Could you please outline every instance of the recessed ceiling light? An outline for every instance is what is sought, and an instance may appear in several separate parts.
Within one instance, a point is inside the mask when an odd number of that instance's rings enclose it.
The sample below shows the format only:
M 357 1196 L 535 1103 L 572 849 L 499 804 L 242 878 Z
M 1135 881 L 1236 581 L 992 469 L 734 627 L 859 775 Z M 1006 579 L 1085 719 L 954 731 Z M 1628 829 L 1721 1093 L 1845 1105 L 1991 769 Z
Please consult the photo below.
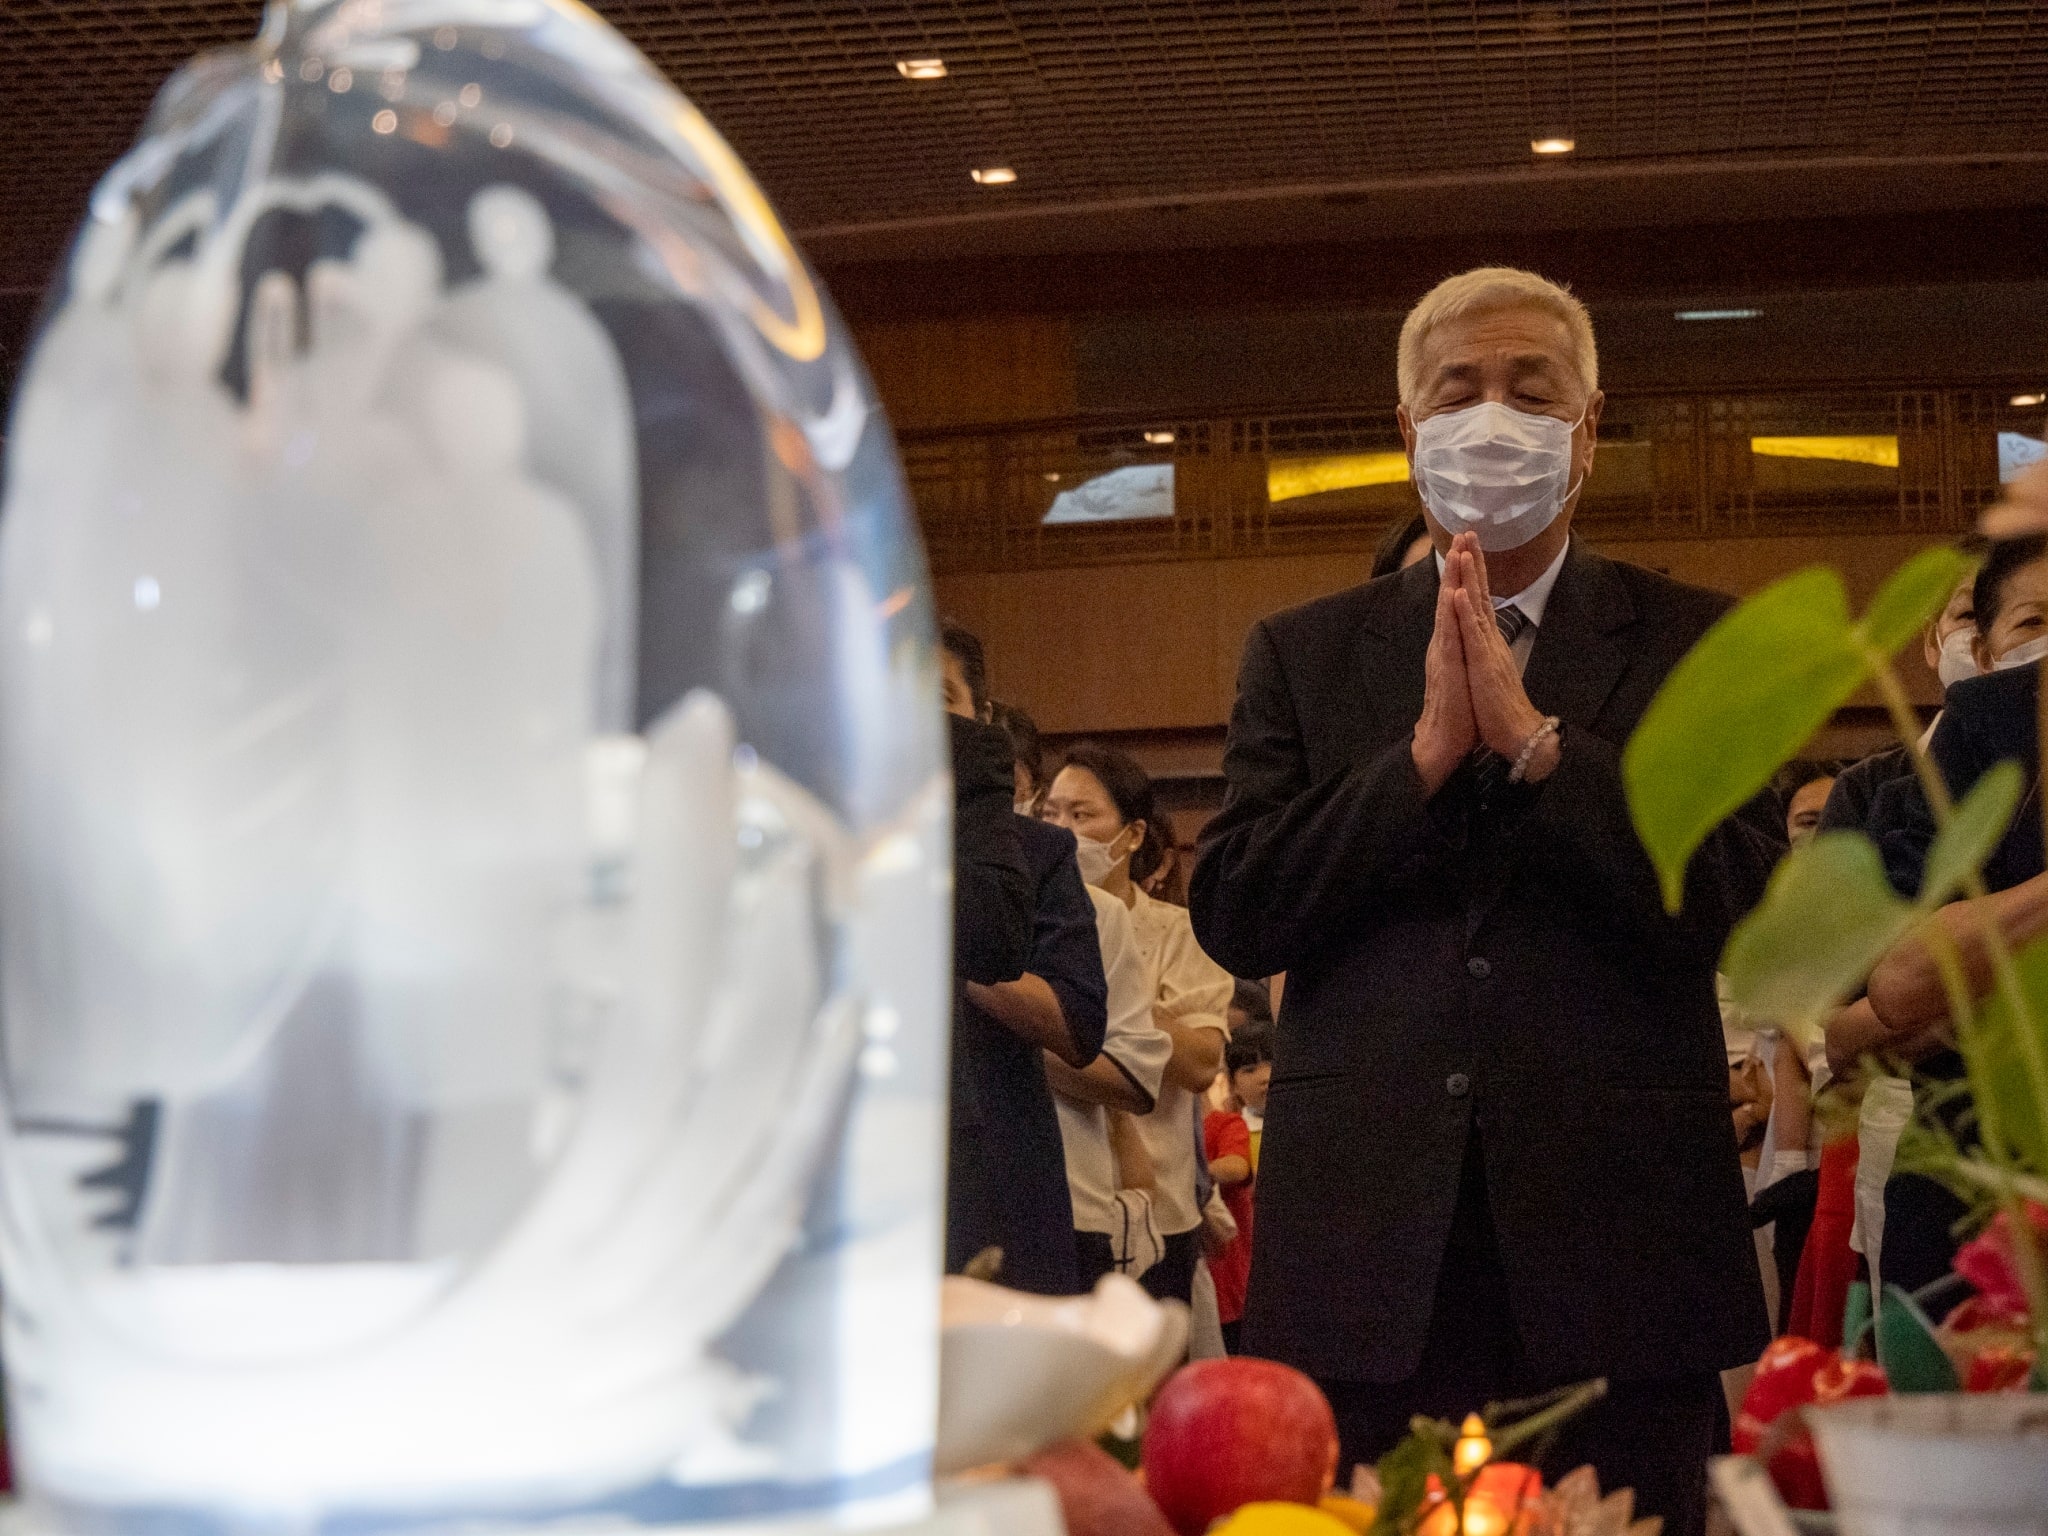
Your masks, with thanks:
M 1683 310 L 1674 312 L 1674 318 L 1679 321 L 1700 322 L 1745 320 L 1760 318 L 1762 310 L 1754 308 L 1714 309 Z
M 2048 402 L 2048 394 L 2037 392 L 2017 394 L 2011 397 L 2009 405 L 2017 408 L 2036 407 Z
M 1143 434 L 1144 441 L 1149 445 L 1156 446 L 1170 446 L 1176 442 L 1176 433 L 1170 429 L 1146 430 Z
M 1576 148 L 1575 138 L 1560 136 L 1551 136 L 1532 139 L 1530 145 L 1532 152 L 1541 155 L 1560 155 L 1572 153 Z
M 1043 478 L 1050 483 L 1055 483 L 1059 481 L 1061 477 L 1059 472 L 1053 471 L 1044 472 Z
M 900 75 L 909 80 L 929 80 L 945 78 L 948 72 L 945 63 L 939 58 L 898 59 L 895 66 Z
M 1017 174 L 1014 169 L 1006 166 L 971 169 L 970 174 L 974 182 L 983 185 L 1004 185 L 1017 181 Z

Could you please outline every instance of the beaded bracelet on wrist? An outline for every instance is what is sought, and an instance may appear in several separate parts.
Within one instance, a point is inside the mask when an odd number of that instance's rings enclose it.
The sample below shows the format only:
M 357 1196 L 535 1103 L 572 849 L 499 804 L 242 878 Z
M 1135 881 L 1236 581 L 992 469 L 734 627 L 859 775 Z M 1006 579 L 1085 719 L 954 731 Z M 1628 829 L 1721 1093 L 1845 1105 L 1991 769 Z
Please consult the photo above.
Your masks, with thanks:
M 1518 753 L 1508 775 L 1508 783 L 1519 784 L 1525 782 L 1527 770 L 1534 755 L 1545 738 L 1557 734 L 1562 722 L 1557 716 L 1547 716 L 1531 734 Z

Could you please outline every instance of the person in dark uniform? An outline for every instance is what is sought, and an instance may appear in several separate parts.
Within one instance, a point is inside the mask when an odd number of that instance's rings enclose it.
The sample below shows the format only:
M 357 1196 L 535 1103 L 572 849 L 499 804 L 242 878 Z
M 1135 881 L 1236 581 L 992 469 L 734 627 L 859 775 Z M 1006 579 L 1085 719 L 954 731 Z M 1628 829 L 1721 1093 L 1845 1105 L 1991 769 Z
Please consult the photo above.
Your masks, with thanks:
M 2048 930 L 2048 874 L 2044 874 L 2037 717 L 2040 658 L 2048 649 L 2048 537 L 2038 535 L 1995 544 L 1975 579 L 1976 649 L 1982 676 L 1957 682 L 1950 690 L 1927 749 L 1951 796 L 1959 801 L 1997 762 L 2013 761 L 2021 768 L 2025 788 L 2019 806 L 1982 870 L 1992 913 L 2013 949 Z M 1923 1105 L 1944 1085 L 1963 1081 L 1966 1069 L 1948 1028 L 1949 1008 L 1932 957 L 1918 940 L 1908 940 L 1877 966 L 1872 975 L 1862 1029 L 1851 1038 L 1847 1020 L 1830 1026 L 1830 1054 L 1887 1053 L 1912 1061 Z M 1966 1206 L 1946 1187 L 1922 1174 L 1902 1173 L 1887 1180 L 1881 1268 L 1884 1280 L 1914 1291 L 1949 1274 Z M 1919 782 L 1910 777 L 1889 782 L 1878 794 L 1869 825 L 1896 891 L 1917 897 L 1936 828 Z M 1989 958 L 1967 903 L 1954 902 L 1942 914 L 1981 996 L 1990 990 Z M 1966 1149 L 1977 1141 L 1974 1121 L 1951 1110 L 1939 1111 L 1952 1134 Z M 1937 1317 L 1960 1297 L 1934 1300 Z
M 1405 520 L 1389 525 L 1376 546 L 1371 572 L 1372 579 L 1394 574 L 1410 565 L 1427 558 L 1433 553 L 1430 531 L 1422 514 L 1418 511 Z
M 964 977 L 955 1015 L 948 1178 L 947 1268 L 957 1272 L 993 1248 L 1001 1255 L 994 1277 L 1007 1286 L 1048 1295 L 1071 1295 L 1080 1290 L 1063 1142 L 1041 1052 L 1048 1051 L 1072 1067 L 1085 1068 L 1100 1052 L 1106 1028 L 1107 990 L 1092 905 L 1078 871 L 1073 834 L 1014 814 L 1011 740 L 988 721 L 985 659 L 977 637 L 950 622 L 942 628 L 945 703 L 957 736 L 968 733 L 976 743 L 977 814 L 991 824 L 997 819 L 995 785 L 1001 783 L 1000 816 L 1021 855 L 1029 892 L 1026 954 L 1014 974 L 1003 978 Z
M 1945 691 L 1961 681 L 1981 675 L 1973 646 L 1978 634 L 1975 618 L 1975 570 L 1956 586 L 1942 612 L 1927 627 L 1923 635 L 1923 660 Z M 1902 744 L 1872 754 L 1843 770 L 1837 777 L 1822 813 L 1819 830 L 1866 830 L 1877 795 L 1886 784 L 1913 776 L 1912 758 Z M 1972 533 L 1957 541 L 1957 549 L 1981 558 L 1990 547 L 1984 538 Z

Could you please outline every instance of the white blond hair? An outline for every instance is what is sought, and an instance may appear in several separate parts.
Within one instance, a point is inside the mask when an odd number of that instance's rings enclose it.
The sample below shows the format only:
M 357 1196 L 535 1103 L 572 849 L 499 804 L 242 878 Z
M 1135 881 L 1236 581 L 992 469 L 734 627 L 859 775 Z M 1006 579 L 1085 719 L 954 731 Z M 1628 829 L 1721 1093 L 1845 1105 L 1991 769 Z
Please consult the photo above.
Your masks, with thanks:
M 1412 406 L 1421 386 L 1422 354 L 1428 335 L 1441 324 L 1478 313 L 1509 308 L 1532 308 L 1561 320 L 1573 340 L 1577 369 L 1588 395 L 1598 388 L 1597 350 L 1591 318 L 1585 306 L 1566 287 L 1523 269 L 1495 266 L 1472 269 L 1441 281 L 1412 308 L 1402 325 L 1397 352 L 1397 379 L 1401 404 Z

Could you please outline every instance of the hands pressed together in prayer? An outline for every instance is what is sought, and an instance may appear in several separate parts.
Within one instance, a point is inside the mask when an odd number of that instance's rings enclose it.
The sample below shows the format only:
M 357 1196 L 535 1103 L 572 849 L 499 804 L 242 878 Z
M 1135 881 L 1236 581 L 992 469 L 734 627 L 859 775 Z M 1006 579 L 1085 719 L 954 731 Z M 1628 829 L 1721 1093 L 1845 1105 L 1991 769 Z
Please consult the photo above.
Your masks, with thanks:
M 1412 756 L 1428 794 L 1433 795 L 1467 756 L 1483 746 L 1513 764 L 1545 722 L 1545 716 L 1529 701 L 1513 651 L 1495 622 L 1484 557 L 1474 534 L 1457 535 L 1445 560 L 1435 615 L 1435 625 L 1425 660 L 1425 699 L 1412 741 Z M 1523 770 L 1526 782 L 1540 782 L 1556 767 L 1561 750 L 1554 732 L 1538 742 Z

